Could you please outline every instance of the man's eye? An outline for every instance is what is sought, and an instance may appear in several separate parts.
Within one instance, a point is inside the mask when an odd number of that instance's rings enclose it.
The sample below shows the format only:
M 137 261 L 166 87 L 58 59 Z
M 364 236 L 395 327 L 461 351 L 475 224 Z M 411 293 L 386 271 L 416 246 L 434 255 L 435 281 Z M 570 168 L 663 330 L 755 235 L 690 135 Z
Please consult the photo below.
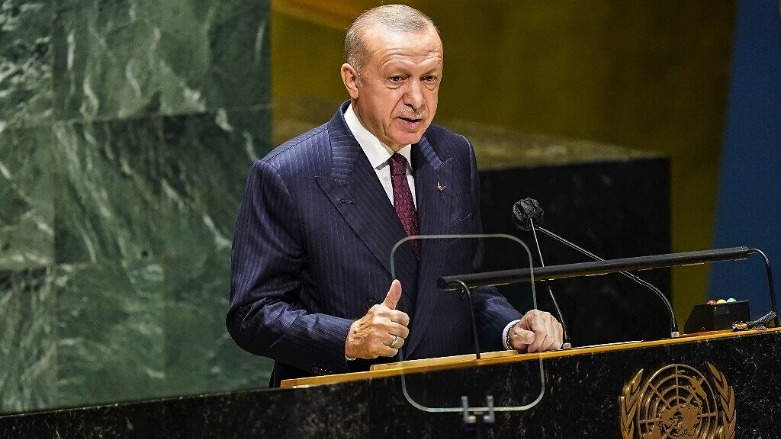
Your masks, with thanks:
M 424 82 L 432 83 L 436 82 L 438 78 L 436 76 L 432 75 L 430 76 L 425 76 L 423 79 Z
M 401 76 L 391 76 L 390 78 L 389 76 L 389 81 L 395 83 L 401 82 L 403 79 L 403 77 Z

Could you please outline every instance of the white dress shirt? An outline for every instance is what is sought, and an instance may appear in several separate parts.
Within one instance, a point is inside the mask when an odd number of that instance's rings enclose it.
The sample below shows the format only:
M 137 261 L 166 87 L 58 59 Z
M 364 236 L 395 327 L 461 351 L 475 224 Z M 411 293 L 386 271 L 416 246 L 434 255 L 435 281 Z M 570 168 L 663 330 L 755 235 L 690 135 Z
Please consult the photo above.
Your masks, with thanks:
M 394 203 L 393 190 L 391 179 L 390 166 L 388 162 L 392 154 L 394 153 L 392 149 L 383 143 L 363 126 L 355 113 L 351 103 L 344 114 L 347 125 L 353 135 L 358 142 L 376 173 L 379 180 L 386 192 L 386 193 L 392 205 Z M 407 161 L 407 169 L 406 174 L 413 201 L 416 207 L 416 194 L 414 180 L 411 170 L 411 145 L 407 144 L 398 151 Z

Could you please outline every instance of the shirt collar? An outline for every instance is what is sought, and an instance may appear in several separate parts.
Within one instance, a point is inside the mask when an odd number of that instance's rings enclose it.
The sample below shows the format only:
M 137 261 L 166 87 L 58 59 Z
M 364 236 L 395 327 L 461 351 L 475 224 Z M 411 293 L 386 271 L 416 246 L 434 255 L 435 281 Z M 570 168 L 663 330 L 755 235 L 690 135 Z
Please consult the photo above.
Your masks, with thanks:
M 380 169 L 387 165 L 388 161 L 393 153 L 392 149 L 383 143 L 373 134 L 366 129 L 362 124 L 355 113 L 351 102 L 343 115 L 348 127 L 359 144 L 372 165 L 376 169 Z M 407 161 L 408 167 L 411 162 L 411 145 L 407 144 L 398 151 Z

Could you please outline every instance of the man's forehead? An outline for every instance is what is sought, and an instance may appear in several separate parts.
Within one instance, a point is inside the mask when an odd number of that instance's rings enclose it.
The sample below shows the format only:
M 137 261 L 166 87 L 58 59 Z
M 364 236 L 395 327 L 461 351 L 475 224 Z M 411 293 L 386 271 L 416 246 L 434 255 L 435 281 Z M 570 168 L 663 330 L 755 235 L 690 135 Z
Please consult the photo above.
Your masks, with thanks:
M 389 30 L 381 27 L 369 30 L 364 34 L 364 43 L 371 59 L 378 55 L 382 56 L 390 53 L 396 53 L 400 55 L 407 53 L 426 58 L 441 58 L 443 53 L 441 40 L 436 32 L 431 29 L 426 29 L 419 31 L 405 31 Z
M 364 30 L 362 37 L 363 42 L 367 48 L 373 48 L 378 49 L 394 43 L 406 43 L 411 39 L 417 41 L 421 39 L 429 39 L 437 45 L 441 51 L 442 43 L 437 31 L 431 26 L 427 26 L 419 30 L 401 30 L 389 28 L 381 23 L 375 23 Z

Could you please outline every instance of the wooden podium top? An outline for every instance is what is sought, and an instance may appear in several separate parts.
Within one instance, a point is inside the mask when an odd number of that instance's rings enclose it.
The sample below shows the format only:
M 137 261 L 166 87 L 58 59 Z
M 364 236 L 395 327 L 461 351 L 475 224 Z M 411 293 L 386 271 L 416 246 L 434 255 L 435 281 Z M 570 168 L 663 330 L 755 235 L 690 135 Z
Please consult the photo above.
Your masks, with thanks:
M 762 330 L 752 330 L 736 332 L 728 330 L 682 335 L 678 338 L 674 338 L 651 341 L 634 341 L 582 347 L 565 350 L 520 354 L 513 350 L 481 353 L 481 359 L 476 359 L 474 354 L 414 360 L 374 365 L 369 371 L 308 377 L 284 380 L 281 383 L 281 388 L 296 388 L 388 377 L 404 374 L 420 373 L 458 368 L 492 365 L 505 363 L 529 361 L 570 356 L 588 355 L 605 352 L 653 347 L 655 346 L 697 342 L 701 341 L 726 338 L 733 338 L 765 332 L 775 332 L 781 330 L 781 327 Z

